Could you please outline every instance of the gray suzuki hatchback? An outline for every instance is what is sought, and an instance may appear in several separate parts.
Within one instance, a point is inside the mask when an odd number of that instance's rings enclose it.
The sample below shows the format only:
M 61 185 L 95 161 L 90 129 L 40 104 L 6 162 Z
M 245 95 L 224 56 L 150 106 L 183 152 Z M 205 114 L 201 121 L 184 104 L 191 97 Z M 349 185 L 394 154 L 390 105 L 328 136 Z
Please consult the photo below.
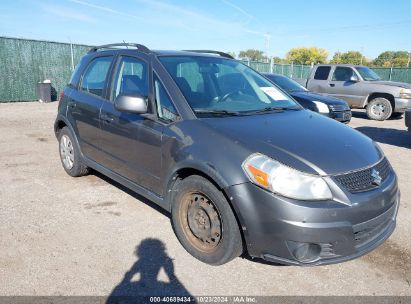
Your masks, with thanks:
M 300 265 L 316 265 L 340 262 L 363 255 L 383 243 L 394 230 L 400 195 L 396 175 L 380 148 L 369 138 L 347 126 L 303 108 L 286 93 L 258 73 L 225 53 L 212 51 L 153 51 L 140 44 L 113 44 L 93 48 L 81 60 L 61 96 L 54 128 L 58 139 L 61 163 L 70 176 L 82 176 L 92 168 L 145 197 L 170 212 L 174 230 L 183 247 L 197 259 L 212 265 L 224 264 L 243 253 L 277 263 Z

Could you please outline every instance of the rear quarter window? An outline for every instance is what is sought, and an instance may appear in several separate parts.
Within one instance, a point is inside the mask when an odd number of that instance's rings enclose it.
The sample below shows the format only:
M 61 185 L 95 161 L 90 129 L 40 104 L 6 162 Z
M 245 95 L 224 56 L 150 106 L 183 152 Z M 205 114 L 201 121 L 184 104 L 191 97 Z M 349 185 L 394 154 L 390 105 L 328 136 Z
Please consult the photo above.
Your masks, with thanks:
M 319 67 L 318 67 L 315 73 L 314 78 L 316 80 L 327 80 L 330 72 L 331 68 L 330 66 L 321 66 Z

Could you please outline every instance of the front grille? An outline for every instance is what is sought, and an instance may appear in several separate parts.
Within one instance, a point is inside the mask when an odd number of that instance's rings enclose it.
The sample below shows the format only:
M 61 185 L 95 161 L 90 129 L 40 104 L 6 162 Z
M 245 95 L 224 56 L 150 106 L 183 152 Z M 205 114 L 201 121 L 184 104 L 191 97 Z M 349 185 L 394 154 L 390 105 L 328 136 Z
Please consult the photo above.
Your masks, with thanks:
M 366 169 L 357 171 L 335 176 L 334 177 L 335 180 L 350 192 L 353 193 L 367 191 L 372 189 L 378 187 L 378 185 L 374 184 L 374 178 L 372 175 L 373 169 L 379 172 L 381 179 L 381 183 L 385 181 L 390 174 L 392 170 L 388 160 L 384 157 L 381 161 L 374 166 Z
M 374 240 L 384 233 L 387 229 L 392 223 L 394 219 L 397 206 L 396 202 L 391 208 L 384 213 L 377 217 L 366 222 L 361 223 L 353 226 L 355 245 L 358 247 L 364 246 L 366 244 Z
M 329 105 L 329 107 L 332 111 L 336 112 L 341 111 L 345 111 L 349 110 L 349 107 L 345 105 L 331 105 L 333 104 Z

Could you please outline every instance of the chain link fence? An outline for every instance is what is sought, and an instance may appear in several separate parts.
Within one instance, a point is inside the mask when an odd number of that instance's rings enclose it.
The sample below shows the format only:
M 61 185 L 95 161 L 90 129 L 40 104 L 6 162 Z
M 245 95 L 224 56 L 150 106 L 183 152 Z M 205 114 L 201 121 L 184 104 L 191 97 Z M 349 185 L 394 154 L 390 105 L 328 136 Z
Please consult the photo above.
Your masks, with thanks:
M 264 73 L 272 73 L 279 74 L 295 79 L 307 79 L 311 72 L 312 66 L 310 65 L 283 64 L 278 64 L 274 62 L 264 62 L 245 60 L 240 60 L 245 64 L 258 71 Z M 411 68 L 388 68 L 370 67 L 384 80 L 396 81 L 400 82 L 411 83 Z
M 58 93 L 62 90 L 69 80 L 73 69 L 80 59 L 92 46 L 74 44 L 5 37 L 0 37 L 0 65 L 2 69 L 0 80 L 0 102 L 19 101 L 28 101 L 37 100 L 37 96 L 36 89 L 37 83 L 47 79 L 51 80 L 52 88 L 52 100 L 56 100 Z M 274 62 L 264 62 L 243 60 L 241 61 L 259 72 L 268 72 L 280 74 L 296 79 L 304 79 L 308 78 L 312 67 L 308 65 L 282 64 L 278 64 Z M 385 80 L 390 80 L 411 83 L 411 68 L 372 68 Z

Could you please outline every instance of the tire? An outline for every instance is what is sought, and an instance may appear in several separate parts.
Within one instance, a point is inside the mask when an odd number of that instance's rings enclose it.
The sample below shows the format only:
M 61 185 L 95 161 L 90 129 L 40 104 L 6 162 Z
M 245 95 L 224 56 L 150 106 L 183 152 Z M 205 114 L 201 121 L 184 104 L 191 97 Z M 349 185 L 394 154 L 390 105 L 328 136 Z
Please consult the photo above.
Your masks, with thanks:
M 230 205 L 222 192 L 218 189 L 208 180 L 200 176 L 193 175 L 186 178 L 176 184 L 172 192 L 172 224 L 176 235 L 182 245 L 192 256 L 205 263 L 212 265 L 221 265 L 226 263 L 241 255 L 243 251 L 243 244 L 241 235 L 238 224 Z
M 391 103 L 388 99 L 380 97 L 371 100 L 368 104 L 366 110 L 368 118 L 372 119 L 373 120 L 382 121 L 387 119 L 391 116 L 393 109 Z
M 71 131 L 68 127 L 65 127 L 60 130 L 58 138 L 59 140 L 59 153 L 61 162 L 63 167 L 67 174 L 73 177 L 79 177 L 88 174 L 89 168 L 83 164 L 81 160 L 79 147 L 77 145 L 73 135 Z

